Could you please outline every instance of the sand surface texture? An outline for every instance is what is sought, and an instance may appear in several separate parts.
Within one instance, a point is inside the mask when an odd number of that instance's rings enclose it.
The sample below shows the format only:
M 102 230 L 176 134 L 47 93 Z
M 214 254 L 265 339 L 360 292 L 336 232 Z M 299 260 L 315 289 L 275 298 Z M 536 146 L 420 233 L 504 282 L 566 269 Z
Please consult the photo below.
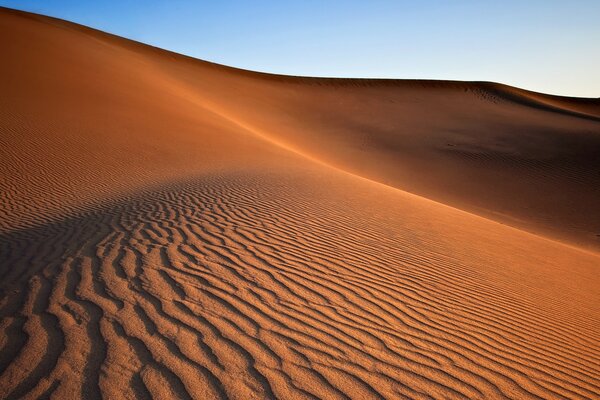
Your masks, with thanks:
M 196 60 L 55 19 L 0 8 L 0 399 L 391 399 L 600 398 L 600 100 L 549 96 L 494 83 L 296 78 L 248 72 Z

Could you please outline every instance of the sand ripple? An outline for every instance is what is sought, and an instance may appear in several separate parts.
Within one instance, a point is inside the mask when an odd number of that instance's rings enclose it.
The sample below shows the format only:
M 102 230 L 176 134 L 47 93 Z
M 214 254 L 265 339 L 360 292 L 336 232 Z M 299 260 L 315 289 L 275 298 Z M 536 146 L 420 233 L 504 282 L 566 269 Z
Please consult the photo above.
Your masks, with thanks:
M 437 214 L 407 195 L 382 188 L 381 201 L 398 201 L 400 210 L 384 216 L 366 208 L 360 217 L 350 211 L 363 201 L 359 193 L 341 198 L 341 188 L 317 177 L 291 180 L 278 175 L 230 175 L 197 180 L 142 196 L 107 208 L 38 228 L 5 235 L 2 239 L 3 266 L 1 390 L 1 398 L 42 398 L 52 394 L 60 398 L 193 398 L 197 399 L 300 398 L 594 398 L 599 395 L 599 345 L 594 321 L 568 312 L 569 300 L 556 291 L 555 307 L 541 307 L 530 295 L 540 288 L 525 286 L 490 278 L 506 267 L 494 259 L 481 266 L 482 254 L 446 254 L 436 236 L 450 223 L 447 219 L 464 218 L 470 229 L 490 223 L 457 211 L 438 212 L 441 219 L 425 233 L 410 228 L 421 221 L 435 221 Z M 556 244 L 523 234 L 528 246 L 555 248 Z M 512 242 L 508 248 L 517 253 L 525 250 Z M 467 243 L 462 249 L 467 253 L 476 246 Z

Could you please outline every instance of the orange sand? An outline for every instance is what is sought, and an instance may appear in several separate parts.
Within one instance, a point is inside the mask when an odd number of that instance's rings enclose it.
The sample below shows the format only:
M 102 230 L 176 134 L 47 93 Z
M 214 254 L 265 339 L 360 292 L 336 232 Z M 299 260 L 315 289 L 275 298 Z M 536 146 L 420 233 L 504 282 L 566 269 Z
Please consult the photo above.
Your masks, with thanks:
M 492 83 L 300 78 L 262 74 L 210 64 L 52 18 L 0 8 L 0 398 L 76 398 L 385 399 L 600 398 L 600 100 L 550 96 Z

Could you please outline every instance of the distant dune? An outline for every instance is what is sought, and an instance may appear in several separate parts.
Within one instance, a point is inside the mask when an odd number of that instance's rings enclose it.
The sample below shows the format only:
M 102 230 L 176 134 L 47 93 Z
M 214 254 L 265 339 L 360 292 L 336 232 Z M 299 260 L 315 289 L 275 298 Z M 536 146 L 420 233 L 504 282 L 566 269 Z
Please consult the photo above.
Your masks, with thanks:
M 600 100 L 551 96 L 488 82 L 306 78 L 270 75 L 221 66 L 172 53 L 61 20 L 0 8 L 0 399 L 74 398 L 313 399 L 385 399 L 600 398 Z

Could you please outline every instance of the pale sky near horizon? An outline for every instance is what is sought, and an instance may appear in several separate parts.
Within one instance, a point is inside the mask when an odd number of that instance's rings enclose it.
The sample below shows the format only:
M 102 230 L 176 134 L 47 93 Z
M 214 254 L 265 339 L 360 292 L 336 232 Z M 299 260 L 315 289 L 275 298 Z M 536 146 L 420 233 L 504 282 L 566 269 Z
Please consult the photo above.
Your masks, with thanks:
M 0 5 L 61 18 L 204 60 L 247 69 L 291 75 L 377 78 L 478 80 L 493 81 L 551 94 L 600 98 L 600 0 L 557 1 L 553 0 L 507 1 L 474 0 L 452 1 L 433 0 L 413 1 L 315 1 L 198 1 L 180 0 L 164 1 L 146 0 L 98 1 L 54 0 L 0 0 Z

